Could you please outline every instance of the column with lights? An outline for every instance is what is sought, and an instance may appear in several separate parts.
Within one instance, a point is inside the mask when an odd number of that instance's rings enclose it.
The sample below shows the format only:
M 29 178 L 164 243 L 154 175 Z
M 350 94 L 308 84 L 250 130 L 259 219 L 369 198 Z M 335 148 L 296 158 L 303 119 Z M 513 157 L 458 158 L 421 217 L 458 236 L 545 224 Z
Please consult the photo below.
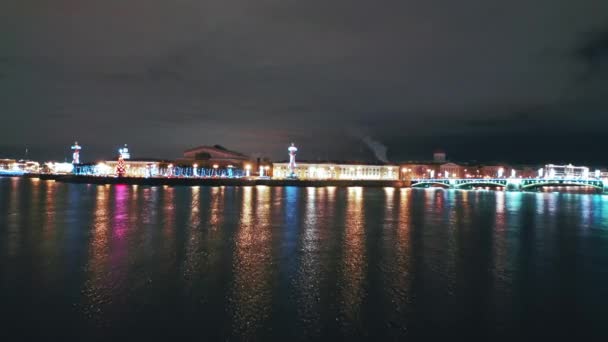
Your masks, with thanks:
M 288 167 L 289 171 L 289 173 L 288 177 L 291 178 L 296 178 L 295 170 L 296 168 L 296 153 L 298 150 L 294 143 L 291 143 L 291 145 L 288 149 L 290 160 Z
M 80 164 L 79 155 L 80 149 L 81 151 L 81 146 L 79 145 L 78 144 L 77 140 L 72 147 L 71 145 L 71 150 L 73 150 L 73 155 L 72 164 Z
M 126 174 L 126 165 L 122 155 L 119 155 L 119 156 L 116 168 L 116 173 L 118 177 L 124 177 Z

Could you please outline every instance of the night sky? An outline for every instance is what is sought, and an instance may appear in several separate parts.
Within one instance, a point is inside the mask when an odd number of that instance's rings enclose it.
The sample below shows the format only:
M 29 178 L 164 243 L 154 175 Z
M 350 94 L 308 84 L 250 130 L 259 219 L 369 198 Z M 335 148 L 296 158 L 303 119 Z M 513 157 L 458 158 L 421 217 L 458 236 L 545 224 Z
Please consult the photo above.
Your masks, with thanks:
M 608 165 L 608 0 L 462 0 L 458 1 L 283 0 L 99 0 L 9 0 L 0 2 L 0 157 L 21 157 L 27 145 L 32 159 L 69 159 L 69 146 L 77 139 L 83 146 L 83 161 L 115 156 L 117 147 L 128 142 L 134 157 L 180 157 L 182 150 L 199 145 L 218 144 L 247 153 L 286 160 L 288 143 L 295 141 L 303 159 L 374 159 L 365 142 L 385 145 L 391 161 L 428 158 L 435 148 L 447 151 L 449 159 L 529 163 L 550 161 Z

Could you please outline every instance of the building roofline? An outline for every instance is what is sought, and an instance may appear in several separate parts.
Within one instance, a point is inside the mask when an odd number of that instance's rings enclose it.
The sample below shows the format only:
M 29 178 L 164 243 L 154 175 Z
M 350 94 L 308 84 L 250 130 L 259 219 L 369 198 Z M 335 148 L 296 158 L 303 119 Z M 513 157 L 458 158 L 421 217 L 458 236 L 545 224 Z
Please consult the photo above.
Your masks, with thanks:
M 210 145 L 201 145 L 196 147 L 185 150 L 184 149 L 184 153 L 193 152 L 197 150 L 204 149 L 209 149 L 221 152 L 234 154 L 237 155 L 244 157 L 249 157 L 245 155 L 245 154 L 231 150 L 227 149 L 222 146 L 218 145 L 208 146 Z

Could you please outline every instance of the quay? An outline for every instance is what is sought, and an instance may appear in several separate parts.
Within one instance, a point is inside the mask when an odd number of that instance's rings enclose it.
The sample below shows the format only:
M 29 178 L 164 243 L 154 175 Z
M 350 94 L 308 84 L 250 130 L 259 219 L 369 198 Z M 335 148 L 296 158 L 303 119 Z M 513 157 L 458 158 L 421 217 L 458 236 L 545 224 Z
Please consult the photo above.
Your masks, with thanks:
M 599 193 L 608 193 L 608 182 L 604 179 L 545 179 L 541 178 L 531 179 L 508 178 L 492 179 L 423 179 L 401 180 L 312 180 L 257 178 L 253 177 L 232 178 L 178 177 L 123 177 L 57 174 L 39 174 L 28 173 L 21 175 L 12 175 L 16 177 L 37 178 L 44 180 L 53 180 L 58 182 L 101 185 L 110 184 L 119 184 L 153 186 L 266 186 L 325 187 L 329 186 L 338 187 L 383 187 L 406 188 L 438 188 L 468 190 L 466 189 L 485 188 L 502 189 L 510 191 L 534 191 L 544 187 L 585 187 L 594 189 Z
M 404 181 L 382 180 L 308 180 L 286 179 L 242 178 L 210 178 L 188 177 L 115 177 L 72 175 L 36 174 L 29 174 L 25 177 L 39 178 L 43 180 L 53 180 L 59 182 L 89 184 L 118 184 L 160 186 L 166 185 L 171 186 L 273 186 L 322 187 L 329 186 L 342 187 L 409 187 L 409 182 Z

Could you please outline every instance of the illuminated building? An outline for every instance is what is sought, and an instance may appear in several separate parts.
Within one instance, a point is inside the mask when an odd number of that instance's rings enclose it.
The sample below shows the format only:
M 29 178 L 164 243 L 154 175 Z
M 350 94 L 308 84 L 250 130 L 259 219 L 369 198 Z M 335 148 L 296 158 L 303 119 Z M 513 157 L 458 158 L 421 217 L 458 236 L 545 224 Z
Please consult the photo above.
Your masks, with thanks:
M 161 163 L 160 161 L 143 160 L 123 160 L 124 166 L 124 176 L 129 177 L 154 177 L 160 175 Z M 118 160 L 109 160 L 107 161 L 99 162 L 94 167 L 93 174 L 100 176 L 108 176 L 115 175 L 118 165 Z
M 217 164 L 219 168 L 231 167 L 245 169 L 245 166 L 252 164 L 252 163 L 249 157 L 241 153 L 229 150 L 219 145 L 215 145 L 213 146 L 201 146 L 184 151 L 183 158 L 177 160 L 176 163 L 181 164 L 191 164 L 195 163 L 201 167 L 209 168 Z
M 72 154 L 73 159 L 72 160 L 72 164 L 80 164 L 79 153 L 81 149 L 81 146 L 77 144 L 79 143 L 76 141 L 73 146 L 71 146 L 72 151 L 73 149 L 73 156 Z
M 62 163 L 49 162 L 45 163 L 45 171 L 46 169 L 49 173 L 58 174 L 67 174 L 72 173 L 75 166 L 74 164 L 65 162 L 63 163 Z
M 326 162 L 300 162 L 292 168 L 291 162 L 280 162 L 272 164 L 273 178 L 277 179 L 296 178 L 304 180 L 399 180 L 399 169 L 397 165 L 374 164 L 338 163 Z
M 401 179 L 411 179 L 426 178 L 430 178 L 431 171 L 438 175 L 439 171 L 439 164 L 434 163 L 412 162 L 400 164 L 401 174 Z
M 464 177 L 464 167 L 454 163 L 449 162 L 451 163 L 444 163 L 439 165 L 439 173 L 440 177 L 449 178 L 449 177 L 456 178 L 460 178 Z
M 15 164 L 16 164 L 16 160 L 14 159 L 0 159 L 0 170 L 11 170 L 13 169 Z
M 571 164 L 565 165 L 559 165 L 549 164 L 544 166 L 544 178 L 548 178 L 552 179 L 557 178 L 588 178 L 590 174 L 589 173 L 589 168 L 584 166 L 575 166 Z
M 12 159 L 0 159 L 0 174 L 5 175 L 18 175 L 26 173 L 38 173 L 40 170 L 40 166 L 38 162 L 27 160 L 19 160 L 19 161 Z
M 479 178 L 501 178 L 507 175 L 507 171 L 511 168 L 505 165 L 483 165 L 479 167 L 480 172 L 479 173 Z

